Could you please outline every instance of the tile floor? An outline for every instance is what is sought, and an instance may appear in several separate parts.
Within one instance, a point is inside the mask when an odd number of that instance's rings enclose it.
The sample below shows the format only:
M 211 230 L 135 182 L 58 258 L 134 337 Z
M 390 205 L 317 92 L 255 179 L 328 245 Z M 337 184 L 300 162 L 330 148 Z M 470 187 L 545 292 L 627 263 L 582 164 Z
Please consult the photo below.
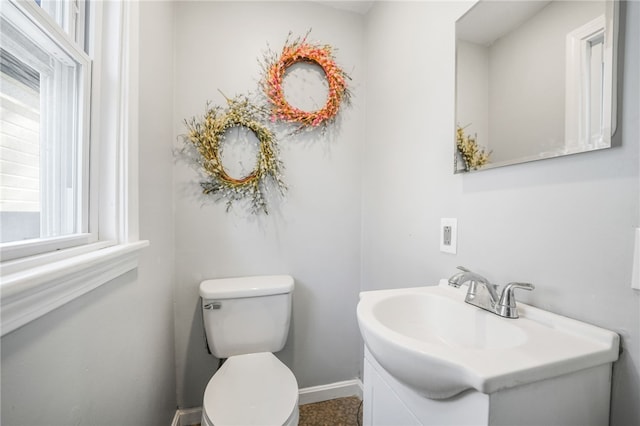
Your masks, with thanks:
M 361 399 L 355 396 L 351 396 L 316 403 L 300 405 L 300 411 L 299 426 L 358 426 L 362 425 L 362 412 Z
M 300 408 L 299 426 L 362 426 L 362 402 L 360 398 L 352 396 L 315 403 L 301 405 Z M 192 426 L 200 426 L 199 424 Z

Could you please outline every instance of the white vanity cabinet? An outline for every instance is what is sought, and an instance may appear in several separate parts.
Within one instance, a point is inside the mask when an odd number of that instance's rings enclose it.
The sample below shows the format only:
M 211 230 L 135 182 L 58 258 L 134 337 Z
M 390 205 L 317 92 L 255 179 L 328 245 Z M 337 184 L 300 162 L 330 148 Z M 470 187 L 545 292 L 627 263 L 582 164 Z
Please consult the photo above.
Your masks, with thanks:
M 500 425 L 511 426 L 524 425 L 603 426 L 608 425 L 611 382 L 611 363 L 601 365 L 549 379 L 497 391 L 491 394 L 485 394 L 472 389 L 447 399 L 428 399 L 395 379 L 378 364 L 369 351 L 365 348 L 364 370 L 363 421 L 364 426 L 471 425 Z

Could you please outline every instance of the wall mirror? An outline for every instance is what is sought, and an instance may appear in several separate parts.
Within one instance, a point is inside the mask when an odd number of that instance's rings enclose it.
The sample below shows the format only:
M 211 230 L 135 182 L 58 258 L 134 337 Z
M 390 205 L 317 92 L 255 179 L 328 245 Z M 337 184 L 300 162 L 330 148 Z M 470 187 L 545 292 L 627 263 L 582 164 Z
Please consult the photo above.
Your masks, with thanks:
M 456 152 L 454 167 L 456 173 L 485 169 L 606 148 L 610 148 L 616 124 L 616 62 L 618 15 L 618 2 L 613 0 L 561 1 L 522 0 L 500 1 L 480 0 L 456 21 Z

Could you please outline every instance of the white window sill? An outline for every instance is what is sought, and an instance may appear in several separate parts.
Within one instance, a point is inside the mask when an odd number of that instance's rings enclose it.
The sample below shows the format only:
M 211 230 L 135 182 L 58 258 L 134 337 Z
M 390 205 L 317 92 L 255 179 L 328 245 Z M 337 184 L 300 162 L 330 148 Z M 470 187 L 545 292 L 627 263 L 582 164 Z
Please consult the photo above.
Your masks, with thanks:
M 107 282 L 137 267 L 139 252 L 150 244 L 147 240 L 110 246 L 75 256 L 3 275 L 0 285 L 0 327 L 2 336 L 81 296 Z

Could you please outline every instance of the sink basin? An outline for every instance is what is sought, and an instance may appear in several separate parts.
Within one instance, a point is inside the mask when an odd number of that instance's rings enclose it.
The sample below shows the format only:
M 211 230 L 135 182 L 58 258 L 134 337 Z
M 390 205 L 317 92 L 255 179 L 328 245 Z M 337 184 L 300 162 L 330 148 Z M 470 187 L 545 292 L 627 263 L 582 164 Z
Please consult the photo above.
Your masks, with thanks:
M 488 394 L 507 388 L 550 378 L 615 361 L 618 357 L 619 337 L 616 333 L 523 304 L 518 302 L 520 319 L 507 319 L 465 303 L 466 287 L 456 289 L 449 286 L 445 279 L 436 286 L 362 292 L 357 310 L 358 323 L 367 348 L 379 364 L 399 381 L 427 398 L 436 399 L 448 398 L 470 388 Z

